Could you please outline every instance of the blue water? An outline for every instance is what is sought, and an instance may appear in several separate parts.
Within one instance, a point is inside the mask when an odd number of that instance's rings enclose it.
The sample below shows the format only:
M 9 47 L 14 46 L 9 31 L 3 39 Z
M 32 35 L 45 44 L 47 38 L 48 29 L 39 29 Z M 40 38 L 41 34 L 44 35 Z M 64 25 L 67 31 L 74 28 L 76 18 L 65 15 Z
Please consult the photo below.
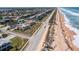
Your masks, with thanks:
M 69 20 L 71 25 L 76 28 L 79 29 L 79 16 L 77 15 L 71 15 L 73 14 L 76 13 L 79 14 L 79 7 L 64 7 L 63 9 L 73 12 L 75 12 L 71 14 L 71 13 L 66 12 L 68 11 L 63 11 L 62 9 L 62 11 L 67 17 Z
M 79 7 L 64 7 L 64 9 L 66 9 L 79 13 Z

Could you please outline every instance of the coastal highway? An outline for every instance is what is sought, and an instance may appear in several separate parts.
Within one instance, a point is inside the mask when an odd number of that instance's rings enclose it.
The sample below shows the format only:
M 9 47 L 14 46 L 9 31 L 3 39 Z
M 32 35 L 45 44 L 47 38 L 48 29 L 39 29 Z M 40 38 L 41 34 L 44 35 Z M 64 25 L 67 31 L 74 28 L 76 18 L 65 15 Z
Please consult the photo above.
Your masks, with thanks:
M 29 45 L 23 50 L 25 51 L 35 51 L 36 50 L 38 45 L 40 42 L 42 36 L 46 29 L 49 25 L 49 21 L 51 18 L 55 10 L 56 9 L 54 9 L 51 14 L 47 19 L 45 22 L 44 21 L 40 28 L 37 32 L 38 33 L 34 33 L 30 39 L 29 41 Z

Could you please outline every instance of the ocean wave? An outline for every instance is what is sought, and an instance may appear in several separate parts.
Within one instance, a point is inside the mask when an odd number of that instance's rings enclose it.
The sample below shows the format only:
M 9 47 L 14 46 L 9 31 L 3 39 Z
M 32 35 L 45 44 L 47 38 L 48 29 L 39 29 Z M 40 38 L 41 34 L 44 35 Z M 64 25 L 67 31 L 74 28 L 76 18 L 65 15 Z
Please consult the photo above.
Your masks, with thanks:
M 76 28 L 71 25 L 73 24 L 70 24 L 69 18 L 63 13 L 65 12 L 62 12 L 61 8 L 60 11 L 64 16 L 65 22 L 64 21 L 65 25 L 66 26 L 72 31 L 76 33 L 77 34 L 73 36 L 74 40 L 72 41 L 75 46 L 79 48 L 79 29 Z M 79 15 L 75 13 L 70 11 L 64 10 L 66 11 L 73 14 L 73 13 L 78 16 Z
M 79 16 L 79 13 L 74 12 L 63 8 L 60 8 L 61 10 L 66 12 L 74 16 Z
M 67 27 L 72 31 L 73 31 L 77 34 L 79 34 L 79 29 L 77 29 L 77 28 L 72 26 L 72 23 L 71 25 L 69 18 L 64 14 L 66 13 L 62 12 L 61 8 L 60 11 L 64 16 L 64 18 L 65 22 L 64 22 Z

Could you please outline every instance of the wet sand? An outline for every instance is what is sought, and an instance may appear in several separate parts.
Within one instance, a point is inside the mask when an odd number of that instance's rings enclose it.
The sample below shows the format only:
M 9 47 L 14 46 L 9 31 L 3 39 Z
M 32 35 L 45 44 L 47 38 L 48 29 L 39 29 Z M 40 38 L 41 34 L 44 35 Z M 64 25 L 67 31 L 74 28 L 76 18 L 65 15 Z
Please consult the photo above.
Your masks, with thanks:
M 79 48 L 78 48 L 74 45 L 72 41 L 74 40 L 73 36 L 77 34 L 76 33 L 72 31 L 66 26 L 65 27 L 64 20 L 64 15 L 63 15 L 59 12 L 60 21 L 61 25 L 61 30 L 64 32 L 62 34 L 64 35 L 65 41 L 69 48 L 73 51 L 79 51 Z

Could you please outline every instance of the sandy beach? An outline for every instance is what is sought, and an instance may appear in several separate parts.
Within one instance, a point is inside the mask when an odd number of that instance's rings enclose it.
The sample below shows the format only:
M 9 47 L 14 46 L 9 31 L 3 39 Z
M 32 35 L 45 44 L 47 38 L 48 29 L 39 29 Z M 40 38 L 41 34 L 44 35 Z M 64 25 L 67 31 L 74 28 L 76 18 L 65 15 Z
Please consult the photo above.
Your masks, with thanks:
M 65 22 L 64 19 L 65 21 L 64 15 L 59 12 L 59 14 L 61 25 L 61 29 L 63 32 L 64 38 L 65 36 L 65 41 L 69 48 L 73 51 L 79 51 L 79 47 L 78 49 L 72 42 L 74 40 L 73 36 L 77 34 L 76 33 L 70 30 L 64 23 Z
M 40 43 L 38 47 L 41 47 L 37 49 L 39 50 L 43 49 L 45 52 L 45 50 L 48 51 L 79 51 L 79 48 L 77 47 L 73 44 L 74 36 L 75 35 L 77 34 L 73 31 L 71 30 L 70 29 L 70 28 L 66 26 L 65 22 L 65 18 L 64 13 L 63 15 L 59 9 L 58 8 L 56 12 L 55 10 L 55 15 L 53 15 L 53 17 L 49 23 L 50 24 L 51 24 L 49 28 L 50 29 L 45 32 L 49 31 L 47 32 L 49 33 L 44 33 L 41 39 Z

